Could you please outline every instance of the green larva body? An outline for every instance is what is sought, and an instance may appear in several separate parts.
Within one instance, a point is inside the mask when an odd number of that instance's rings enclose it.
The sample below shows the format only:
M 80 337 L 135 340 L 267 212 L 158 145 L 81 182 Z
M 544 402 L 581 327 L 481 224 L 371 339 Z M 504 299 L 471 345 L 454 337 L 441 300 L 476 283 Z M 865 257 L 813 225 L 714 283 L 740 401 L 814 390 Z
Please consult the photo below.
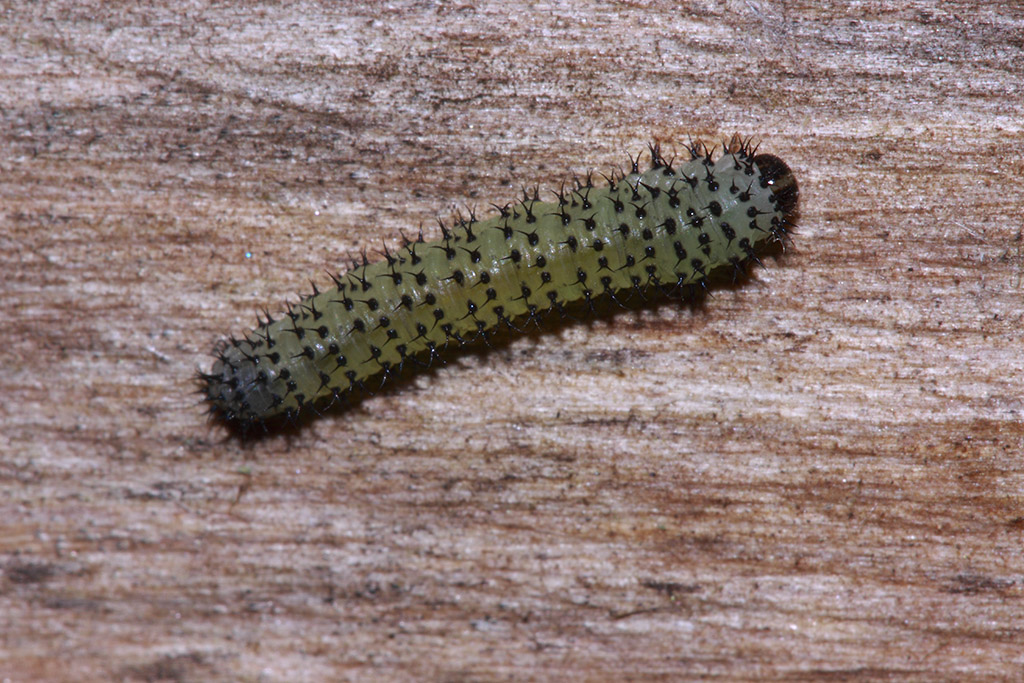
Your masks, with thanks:
M 692 159 L 674 168 L 652 148 L 652 169 L 612 179 L 607 187 L 594 187 L 588 178 L 559 193 L 555 202 L 539 202 L 536 191 L 485 220 L 461 220 L 436 242 L 411 241 L 379 262 L 361 264 L 335 280 L 335 288 L 308 296 L 276 321 L 265 321 L 243 338 L 220 343 L 211 373 L 202 375 L 211 412 L 220 419 L 246 427 L 276 417 L 294 418 L 306 406 L 322 404 L 358 388 L 376 389 L 409 360 L 429 360 L 453 341 L 463 344 L 485 338 L 498 328 L 515 329 L 515 321 L 574 304 L 655 287 L 701 285 L 716 268 L 742 268 L 766 242 L 783 237 L 797 198 L 796 184 L 786 164 L 771 155 L 755 155 L 747 144 L 735 144 L 716 160 L 702 146 L 690 147 Z

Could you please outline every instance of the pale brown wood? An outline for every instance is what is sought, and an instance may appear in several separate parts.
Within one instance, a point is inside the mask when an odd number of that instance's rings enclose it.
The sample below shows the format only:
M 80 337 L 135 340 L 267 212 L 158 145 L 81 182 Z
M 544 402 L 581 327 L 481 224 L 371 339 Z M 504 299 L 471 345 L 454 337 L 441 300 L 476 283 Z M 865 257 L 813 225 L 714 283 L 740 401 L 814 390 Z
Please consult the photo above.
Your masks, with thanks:
M 0 15 L 0 237 L 3 247 L 0 346 L 0 678 L 14 680 L 656 680 L 660 679 L 1007 680 L 1024 675 L 1024 527 L 1022 289 L 1024 14 L 1016 3 L 919 2 L 753 2 L 349 5 L 8 2 Z M 791 164 L 802 188 L 800 227 L 789 248 L 741 288 L 720 290 L 699 309 L 669 303 L 523 338 L 493 352 L 470 355 L 294 433 L 244 447 L 204 419 L 193 378 L 218 336 L 250 326 L 260 305 L 273 309 L 367 249 L 373 251 L 457 208 L 506 201 L 525 183 L 552 188 L 573 172 L 610 169 L 651 141 L 721 140 L 738 131 Z

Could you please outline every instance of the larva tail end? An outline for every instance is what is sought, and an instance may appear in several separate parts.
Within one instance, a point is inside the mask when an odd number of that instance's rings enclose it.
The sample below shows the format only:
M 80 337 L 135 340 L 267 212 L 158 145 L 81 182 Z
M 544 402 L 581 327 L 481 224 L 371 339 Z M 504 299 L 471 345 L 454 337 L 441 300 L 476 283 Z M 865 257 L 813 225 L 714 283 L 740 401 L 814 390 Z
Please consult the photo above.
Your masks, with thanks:
M 203 396 L 202 401 L 207 407 L 208 418 L 213 422 L 226 426 L 231 433 L 248 439 L 260 421 L 246 414 L 238 403 L 235 390 L 230 375 L 227 371 L 223 357 L 219 356 L 210 374 L 199 370 L 194 378 L 199 385 L 198 393 Z
M 271 410 L 278 402 L 272 393 L 264 391 L 265 387 L 259 377 L 258 367 L 253 364 L 230 360 L 224 357 L 224 344 L 219 344 L 215 350 L 216 359 L 210 372 L 197 371 L 194 377 L 210 422 L 226 429 L 228 439 L 236 439 L 243 444 L 257 443 L 267 437 L 297 434 L 304 422 L 314 415 L 319 415 L 319 410 L 347 400 L 348 392 L 337 392 L 332 396 L 317 402 L 301 401 L 298 407 L 276 412 Z

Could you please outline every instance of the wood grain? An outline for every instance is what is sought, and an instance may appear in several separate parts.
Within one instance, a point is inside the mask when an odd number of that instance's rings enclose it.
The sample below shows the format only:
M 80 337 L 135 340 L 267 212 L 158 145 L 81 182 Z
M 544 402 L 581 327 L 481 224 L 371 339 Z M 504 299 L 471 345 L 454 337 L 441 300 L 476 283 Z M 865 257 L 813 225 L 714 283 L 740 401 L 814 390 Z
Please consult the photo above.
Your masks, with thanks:
M 1008 680 L 1024 676 L 1024 480 L 1022 411 L 1024 10 L 1004 2 L 751 2 L 462 4 L 10 2 L 0 6 L 0 315 L 0 678 L 7 680 Z M 802 185 L 800 228 L 790 248 L 743 288 L 719 291 L 699 309 L 666 304 L 526 337 L 493 351 L 461 358 L 345 412 L 332 412 L 298 432 L 244 447 L 204 420 L 193 378 L 218 336 L 249 327 L 259 306 L 274 308 L 367 250 L 379 249 L 461 206 L 507 201 L 525 184 L 554 188 L 571 173 L 615 167 L 650 141 L 721 140 L 738 131 L 759 136 L 762 149 L 788 161 Z

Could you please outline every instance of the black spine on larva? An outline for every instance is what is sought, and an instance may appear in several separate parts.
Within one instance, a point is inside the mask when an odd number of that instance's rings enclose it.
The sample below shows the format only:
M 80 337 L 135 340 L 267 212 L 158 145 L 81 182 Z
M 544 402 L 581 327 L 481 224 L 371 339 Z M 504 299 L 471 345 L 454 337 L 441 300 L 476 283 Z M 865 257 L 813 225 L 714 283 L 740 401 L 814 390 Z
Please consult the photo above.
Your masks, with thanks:
M 638 161 L 631 159 L 630 174 L 613 174 L 607 186 L 595 187 L 589 174 L 556 193 L 554 202 L 541 202 L 537 192 L 524 191 L 520 200 L 497 208 L 497 215 L 480 221 L 472 213 L 441 229 L 441 238 L 433 242 L 404 239 L 402 247 L 374 263 L 363 257 L 347 274 L 333 276 L 334 289 L 312 293 L 275 320 L 269 317 L 245 337 L 219 343 L 211 373 L 199 375 L 214 416 L 245 428 L 276 417 L 295 418 L 306 406 L 316 406 L 358 390 L 376 390 L 410 361 L 427 363 L 452 342 L 464 344 L 487 339 L 496 329 L 518 330 L 517 322 L 579 304 L 592 309 L 594 300 L 607 296 L 618 303 L 644 297 L 648 289 L 691 291 L 702 286 L 716 269 L 742 269 L 766 244 L 784 238 L 799 199 L 796 181 L 786 164 L 770 154 L 756 155 L 748 143 L 734 141 L 718 159 L 702 144 L 689 144 L 690 160 L 674 165 L 651 146 L 651 169 L 640 173 Z

